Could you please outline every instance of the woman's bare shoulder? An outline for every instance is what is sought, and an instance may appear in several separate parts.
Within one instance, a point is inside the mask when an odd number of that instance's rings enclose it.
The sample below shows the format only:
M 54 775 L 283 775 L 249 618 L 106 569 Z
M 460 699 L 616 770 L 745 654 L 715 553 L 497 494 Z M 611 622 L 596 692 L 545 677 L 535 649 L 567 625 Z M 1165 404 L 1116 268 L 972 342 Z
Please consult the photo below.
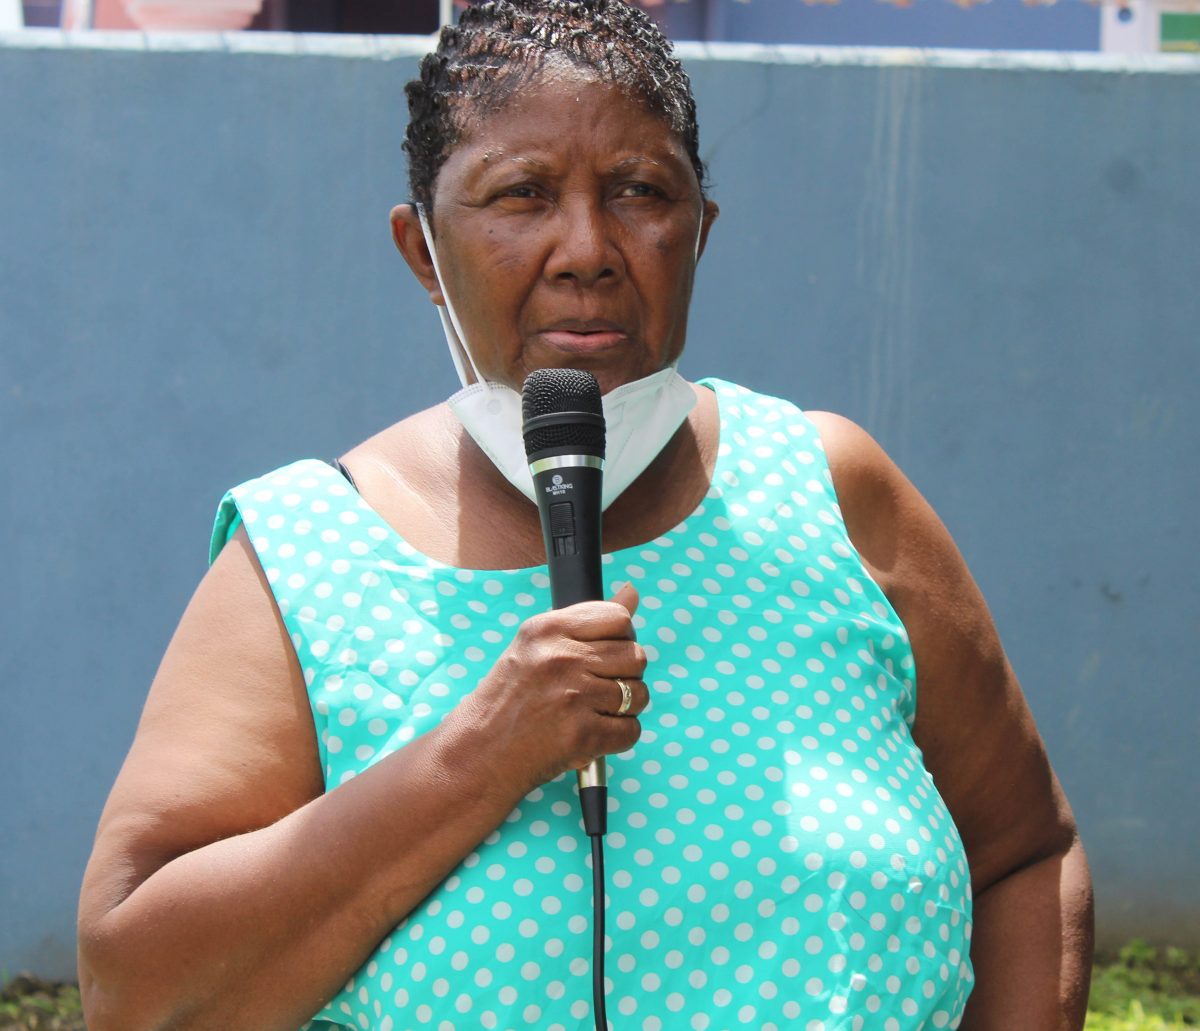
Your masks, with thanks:
M 348 451 L 346 457 L 350 457 L 356 454 L 372 453 L 397 447 L 414 440 L 425 438 L 431 435 L 440 436 L 452 432 L 458 423 L 449 406 L 442 402 L 406 416 L 369 437 Z
M 342 459 L 361 488 L 382 476 L 393 486 L 399 484 L 419 494 L 430 479 L 441 476 L 455 452 L 462 431 L 461 425 L 444 402 L 408 416 L 380 431 L 346 452 Z
M 819 430 L 847 531 L 859 554 L 910 629 L 937 628 L 939 637 L 952 628 L 965 635 L 978 635 L 985 626 L 992 637 L 990 616 L 951 535 L 927 500 L 871 435 L 850 419 L 827 412 L 807 413 Z
M 827 411 L 806 411 L 806 415 L 818 429 L 847 531 L 868 568 L 887 592 L 898 572 L 898 536 L 905 521 L 928 519 L 932 514 L 922 502 L 915 489 L 883 449 L 866 430 L 845 416 Z
M 825 454 L 835 479 L 839 476 L 846 481 L 848 489 L 866 489 L 871 485 L 895 475 L 898 471 L 884 450 L 865 429 L 847 417 L 837 413 L 822 410 L 810 411 L 804 413 L 817 428 L 820 434 Z

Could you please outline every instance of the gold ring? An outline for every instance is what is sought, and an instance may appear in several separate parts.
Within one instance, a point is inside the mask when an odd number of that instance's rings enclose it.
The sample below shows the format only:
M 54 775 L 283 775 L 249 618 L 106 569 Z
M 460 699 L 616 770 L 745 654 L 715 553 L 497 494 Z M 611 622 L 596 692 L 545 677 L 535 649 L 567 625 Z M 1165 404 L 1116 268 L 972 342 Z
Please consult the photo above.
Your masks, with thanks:
M 629 711 L 632 699 L 632 691 L 628 684 L 621 678 L 614 678 L 616 683 L 620 687 L 622 694 L 622 701 L 615 715 L 620 716 L 626 715 Z

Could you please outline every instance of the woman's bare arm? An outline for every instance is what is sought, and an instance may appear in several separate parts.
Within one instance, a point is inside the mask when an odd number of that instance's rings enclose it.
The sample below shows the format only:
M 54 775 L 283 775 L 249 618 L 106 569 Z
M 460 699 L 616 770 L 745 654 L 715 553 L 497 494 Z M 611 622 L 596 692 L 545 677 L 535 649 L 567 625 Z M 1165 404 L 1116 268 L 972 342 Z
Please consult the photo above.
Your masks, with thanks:
M 962 1026 L 965 1031 L 1076 1031 L 1083 1026 L 1092 952 L 1092 908 L 1090 876 L 1071 810 L 1054 774 L 1016 678 L 1004 654 L 989 611 L 948 532 L 918 492 L 864 431 L 843 418 L 816 412 L 851 539 L 906 625 L 912 642 L 917 673 L 917 715 L 913 734 L 963 839 L 971 869 L 975 904 L 971 955 L 977 980 Z
M 134 743 L 105 809 L 83 886 L 79 925 L 81 985 L 91 1031 L 137 1031 L 154 1028 L 295 1029 L 335 993 L 384 936 L 493 829 L 534 785 L 595 755 L 624 750 L 637 738 L 637 720 L 597 717 L 584 691 L 563 692 L 564 666 L 577 668 L 590 640 L 614 653 L 635 648 L 628 620 L 637 595 L 618 596 L 623 605 L 593 603 L 573 617 L 542 616 L 525 624 L 490 676 L 434 730 L 325 795 L 305 688 L 288 638 L 249 544 L 240 532 L 223 551 L 190 604 L 156 677 Z M 626 654 L 620 660 L 625 676 L 640 675 Z M 564 657 L 563 629 L 570 631 L 574 654 Z

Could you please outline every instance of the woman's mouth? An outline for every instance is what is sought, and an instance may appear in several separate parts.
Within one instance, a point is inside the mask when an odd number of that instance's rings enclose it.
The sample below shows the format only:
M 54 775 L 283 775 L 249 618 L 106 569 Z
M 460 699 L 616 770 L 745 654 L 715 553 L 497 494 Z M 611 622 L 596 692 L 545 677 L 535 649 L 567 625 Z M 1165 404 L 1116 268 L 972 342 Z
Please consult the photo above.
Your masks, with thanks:
M 622 327 L 612 322 L 597 320 L 584 322 L 571 320 L 557 323 L 539 333 L 542 340 L 552 347 L 574 354 L 590 354 L 620 346 L 628 342 L 628 335 Z
M 622 332 L 610 331 L 593 331 L 587 332 L 564 330 L 549 330 L 540 334 L 543 340 L 551 346 L 561 350 L 577 353 L 592 353 L 618 346 L 627 340 L 627 336 Z

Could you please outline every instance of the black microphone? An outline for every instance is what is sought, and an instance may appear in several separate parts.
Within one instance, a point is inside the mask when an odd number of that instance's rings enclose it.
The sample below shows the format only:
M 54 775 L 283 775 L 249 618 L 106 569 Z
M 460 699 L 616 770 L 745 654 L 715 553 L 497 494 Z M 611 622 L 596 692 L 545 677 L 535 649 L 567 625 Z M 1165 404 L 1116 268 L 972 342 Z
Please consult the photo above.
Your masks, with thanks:
M 555 609 L 604 597 L 601 569 L 601 502 L 605 441 L 605 424 L 599 387 L 593 374 L 576 369 L 541 369 L 529 374 L 522 390 L 523 436 L 540 517 L 549 571 L 552 604 Z M 606 763 L 602 756 L 577 773 L 586 833 L 593 838 L 606 832 L 607 802 Z

